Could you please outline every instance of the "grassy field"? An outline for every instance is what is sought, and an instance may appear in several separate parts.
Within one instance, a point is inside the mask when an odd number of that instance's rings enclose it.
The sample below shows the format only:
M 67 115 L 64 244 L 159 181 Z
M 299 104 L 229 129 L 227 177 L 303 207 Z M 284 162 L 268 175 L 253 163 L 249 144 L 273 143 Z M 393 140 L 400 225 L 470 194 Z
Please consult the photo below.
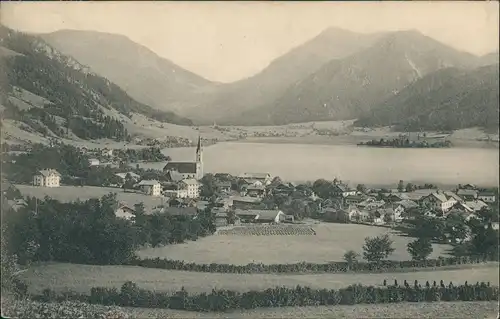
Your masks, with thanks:
M 143 202 L 146 208 L 152 208 L 162 204 L 162 198 L 144 195 L 136 193 L 127 193 L 122 191 L 124 190 L 117 188 L 96 187 L 88 186 L 80 187 L 68 186 L 64 186 L 52 188 L 46 187 L 37 187 L 26 185 L 16 185 L 16 186 L 24 196 L 32 196 L 38 198 L 42 198 L 48 196 L 60 201 L 65 202 L 74 201 L 78 199 L 85 200 L 92 198 L 98 198 L 110 193 L 117 193 L 117 200 L 125 204 L 132 206 L 137 203 Z
M 243 265 L 254 262 L 260 262 L 266 264 L 309 262 L 324 263 L 334 261 L 342 261 L 345 251 L 352 250 L 361 253 L 365 237 L 374 237 L 382 234 L 389 233 L 394 242 L 394 246 L 396 250 L 390 258 L 396 260 L 407 260 L 411 259 L 406 247 L 407 243 L 414 239 L 395 235 L 390 229 L 379 227 L 349 224 L 329 224 L 325 223 L 310 226 L 316 231 L 316 236 L 227 236 L 223 235 L 206 237 L 193 242 L 156 248 L 145 249 L 138 252 L 141 257 L 159 257 L 201 263 L 226 263 Z M 430 257 L 434 258 L 445 255 L 450 246 L 444 245 L 434 245 L 434 252 Z
M 384 278 L 390 283 L 396 279 L 401 283 L 405 280 L 412 282 L 417 279 L 422 283 L 442 280 L 446 283 L 453 282 L 458 284 L 467 281 L 474 283 L 478 281 L 497 283 L 499 278 L 498 271 L 498 263 L 469 265 L 462 269 L 444 270 L 433 270 L 405 273 L 353 274 L 296 274 L 292 275 L 284 274 L 234 274 L 204 273 L 176 271 L 127 266 L 104 266 L 51 263 L 32 267 L 20 275 L 26 280 L 32 292 L 40 293 L 43 289 L 48 288 L 58 291 L 72 290 L 82 293 L 89 293 L 92 287 L 115 287 L 119 289 L 125 281 L 132 281 L 138 284 L 141 288 L 159 291 L 177 291 L 184 287 L 189 293 L 209 292 L 213 289 L 229 289 L 237 291 L 261 290 L 271 287 L 281 286 L 294 287 L 298 285 L 314 288 L 338 289 L 358 282 L 367 285 L 382 285 Z
M 430 318 L 478 318 L 496 319 L 498 311 L 498 303 L 494 302 L 437 302 L 435 303 L 413 303 L 391 304 L 341 306 L 296 307 L 275 308 L 267 309 L 260 309 L 245 311 L 236 311 L 225 313 L 202 313 L 172 310 L 168 309 L 126 308 L 121 309 L 127 313 L 133 318 L 174 318 L 185 319 L 189 318 L 212 319 L 220 318 L 243 319 L 261 319 L 310 318 Z

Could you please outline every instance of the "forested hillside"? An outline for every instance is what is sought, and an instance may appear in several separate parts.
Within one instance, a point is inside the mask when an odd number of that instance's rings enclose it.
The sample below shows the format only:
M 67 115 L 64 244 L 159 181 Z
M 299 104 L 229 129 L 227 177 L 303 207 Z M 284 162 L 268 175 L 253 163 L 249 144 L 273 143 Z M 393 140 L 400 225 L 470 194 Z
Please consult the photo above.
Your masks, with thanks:
M 454 68 L 445 69 L 429 75 L 417 81 L 383 103 L 375 107 L 372 112 L 356 121 L 355 126 L 383 126 L 394 125 L 399 130 L 415 131 L 422 130 L 453 130 L 477 126 L 491 130 L 498 130 L 499 120 L 499 65 L 495 64 L 472 70 L 462 70 Z
M 0 27 L 0 46 L 18 54 L 3 55 L 2 62 L 8 84 L 3 92 L 4 118 L 16 120 L 25 123 L 30 128 L 44 135 L 54 134 L 61 137 L 71 133 L 83 139 L 109 138 L 119 140 L 127 139 L 129 135 L 118 117 L 107 111 L 114 110 L 128 117 L 133 113 L 139 113 L 160 121 L 178 124 L 191 125 L 191 121 L 169 112 L 160 112 L 134 100 L 117 86 L 106 79 L 92 73 L 84 66 L 55 50 L 39 38 L 14 31 L 4 27 Z M 43 105 L 28 105 L 24 107 L 19 107 L 18 93 L 26 91 L 44 99 Z

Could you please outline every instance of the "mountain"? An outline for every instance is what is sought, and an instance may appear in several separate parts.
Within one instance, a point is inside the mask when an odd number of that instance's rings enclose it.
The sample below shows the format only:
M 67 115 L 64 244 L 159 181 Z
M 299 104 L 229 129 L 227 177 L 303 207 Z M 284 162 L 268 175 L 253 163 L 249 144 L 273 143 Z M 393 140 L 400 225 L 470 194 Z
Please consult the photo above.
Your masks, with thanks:
M 499 53 L 497 50 L 496 52 L 492 52 L 488 54 L 484 55 L 480 57 L 480 62 L 479 62 L 481 66 L 491 65 L 494 64 L 498 64 L 499 62 Z
M 472 127 L 482 127 L 488 129 L 498 130 L 499 120 L 499 64 L 477 68 L 473 70 L 468 70 L 453 68 L 442 69 L 426 76 L 407 87 L 397 94 L 374 108 L 370 114 L 361 118 L 355 122 L 355 126 L 386 126 L 395 125 L 398 130 L 412 131 L 427 130 L 442 130 L 447 131 Z
M 124 36 L 90 31 L 81 31 L 67 30 L 41 35 L 45 40 L 55 48 L 67 55 L 71 56 L 81 63 L 89 66 L 91 70 L 115 83 L 137 100 L 162 110 L 172 110 L 196 120 L 200 123 L 209 123 L 232 115 L 239 116 L 242 112 L 270 103 L 283 94 L 287 87 L 314 72 L 323 64 L 335 58 L 342 58 L 369 46 L 374 42 L 378 35 L 370 35 L 360 34 L 336 28 L 329 28 L 314 38 L 272 61 L 263 71 L 251 77 L 229 84 L 212 83 L 176 65 L 167 59 L 161 58 L 147 48 L 130 40 Z
M 110 138 L 118 140 L 127 140 L 130 136 L 122 123 L 136 113 L 164 122 L 188 125 L 193 124 L 190 120 L 169 112 L 161 112 L 134 100 L 116 85 L 106 79 L 91 72 L 88 67 L 54 49 L 40 38 L 11 30 L 0 25 L 0 51 L 8 54 L 3 54 L 1 59 L 2 69 L 6 74 L 2 78 L 2 88 L 0 92 L 4 119 L 20 122 L 23 129 L 37 132 L 44 135 L 63 137 L 73 134 L 82 139 Z
M 185 114 L 194 119 L 199 118 L 211 121 L 216 119 L 219 124 L 233 124 L 237 122 L 242 113 L 272 103 L 285 92 L 289 86 L 317 71 L 325 63 L 333 59 L 344 58 L 373 44 L 380 35 L 376 34 L 361 34 L 337 28 L 328 28 L 312 39 L 272 61 L 267 67 L 254 76 L 222 86 L 215 96 L 206 104 L 199 108 L 194 108 Z
M 290 86 L 282 96 L 272 103 L 255 110 L 240 115 L 241 121 L 247 124 L 272 124 L 276 125 L 297 122 L 353 119 L 369 111 L 374 106 L 393 96 L 410 84 L 427 75 L 440 69 L 450 67 L 471 68 L 477 65 L 478 60 L 476 56 L 453 49 L 439 42 L 416 31 L 411 30 L 386 34 L 378 39 L 375 44 L 368 48 L 341 59 L 335 59 L 325 64 L 317 71 L 305 78 Z
M 178 66 L 169 60 L 160 57 L 148 48 L 132 41 L 127 36 L 92 31 L 63 30 L 41 35 L 41 37 L 53 47 L 64 54 L 72 57 L 81 63 L 90 67 L 92 71 L 108 79 L 124 90 L 136 100 L 161 110 L 173 111 L 182 113 L 187 108 L 199 105 L 205 92 L 211 92 L 217 85 Z

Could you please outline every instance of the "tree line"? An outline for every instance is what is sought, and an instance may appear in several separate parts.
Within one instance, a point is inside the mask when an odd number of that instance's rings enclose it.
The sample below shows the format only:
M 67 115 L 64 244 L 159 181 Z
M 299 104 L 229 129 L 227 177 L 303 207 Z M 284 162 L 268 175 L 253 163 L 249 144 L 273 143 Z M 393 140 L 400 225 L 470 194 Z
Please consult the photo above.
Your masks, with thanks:
M 432 286 L 428 281 L 423 287 L 416 280 L 412 286 L 405 281 L 405 285 L 399 285 L 371 286 L 358 284 L 339 289 L 315 289 L 308 287 L 296 286 L 295 288 L 283 287 L 270 288 L 260 291 L 239 292 L 230 290 L 219 290 L 213 289 L 210 293 L 190 294 L 183 288 L 173 294 L 166 292 L 151 291 L 139 288 L 137 284 L 129 281 L 123 284 L 121 289 L 96 287 L 92 288 L 89 295 L 70 292 L 58 293 L 46 288 L 41 295 L 30 296 L 34 300 L 46 302 L 79 301 L 87 302 L 91 304 L 114 305 L 127 307 L 163 308 L 203 312 L 220 312 L 239 309 L 272 308 L 277 307 L 302 307 L 307 306 L 373 304 L 409 302 L 469 301 L 491 301 L 498 300 L 498 287 L 485 283 L 455 285 L 451 282 L 446 286 L 441 279 L 439 286 L 435 281 Z
M 116 217 L 115 212 L 118 206 L 115 194 L 108 194 L 99 199 L 92 199 L 67 203 L 63 203 L 47 197 L 42 200 L 26 197 L 27 206 L 14 212 L 5 207 L 2 213 L 2 225 L 7 241 L 7 249 L 10 254 L 15 256 L 20 264 L 28 264 L 38 261 L 52 261 L 88 264 L 126 264 L 135 258 L 135 250 L 144 245 L 157 246 L 184 242 L 188 240 L 195 240 L 200 237 L 209 235 L 215 231 L 215 221 L 208 207 L 205 211 L 200 211 L 196 219 L 188 216 L 174 216 L 159 213 L 146 215 L 142 204 L 136 205 L 136 220 L 127 220 Z

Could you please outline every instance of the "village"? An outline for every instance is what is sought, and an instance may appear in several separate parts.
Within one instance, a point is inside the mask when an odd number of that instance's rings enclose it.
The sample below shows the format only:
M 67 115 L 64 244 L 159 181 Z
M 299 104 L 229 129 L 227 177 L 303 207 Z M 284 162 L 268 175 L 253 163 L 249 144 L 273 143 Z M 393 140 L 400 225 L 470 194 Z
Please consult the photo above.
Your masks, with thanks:
M 127 165 L 117 165 L 112 184 L 92 187 L 95 199 L 113 191 L 128 198 L 120 200 L 115 212 L 116 216 L 133 221 L 135 216 L 134 205 L 151 200 L 151 204 L 145 206 L 148 214 L 155 213 L 195 217 L 198 212 L 209 207 L 215 216 L 215 224 L 220 232 L 226 232 L 230 229 L 259 224 L 271 225 L 284 224 L 300 225 L 309 222 L 354 223 L 388 227 L 394 227 L 420 214 L 430 218 L 444 219 L 452 215 L 461 215 L 466 221 L 474 217 L 483 209 L 495 208 L 498 200 L 498 193 L 493 189 L 483 189 L 471 184 L 458 185 L 454 190 L 442 190 L 433 185 L 414 185 L 400 180 L 396 189 L 368 188 L 361 184 L 353 187 L 337 179 L 333 181 L 318 180 L 313 183 L 298 184 L 284 181 L 269 173 L 251 173 L 247 172 L 234 176 L 226 173 L 204 174 L 202 141 L 200 136 L 197 144 L 194 162 L 176 162 L 162 155 L 158 150 L 149 152 L 148 158 L 152 160 L 164 160 L 166 164 L 161 172 L 157 172 L 157 179 L 152 179 Z M 69 191 L 77 195 L 81 193 L 78 186 L 62 186 L 61 175 L 55 168 L 45 168 L 34 174 L 31 186 L 23 185 L 15 185 L 24 196 L 42 197 L 47 196 L 59 199 L 57 195 Z M 102 149 L 96 158 L 92 157 L 88 160 L 89 167 L 102 165 L 102 159 L 111 163 L 118 161 L 111 149 Z M 21 207 L 25 203 L 23 198 L 12 198 L 8 201 L 12 207 Z M 2 189 L 9 189 L 8 182 L 4 180 Z M 492 226 L 498 230 L 498 217 Z

